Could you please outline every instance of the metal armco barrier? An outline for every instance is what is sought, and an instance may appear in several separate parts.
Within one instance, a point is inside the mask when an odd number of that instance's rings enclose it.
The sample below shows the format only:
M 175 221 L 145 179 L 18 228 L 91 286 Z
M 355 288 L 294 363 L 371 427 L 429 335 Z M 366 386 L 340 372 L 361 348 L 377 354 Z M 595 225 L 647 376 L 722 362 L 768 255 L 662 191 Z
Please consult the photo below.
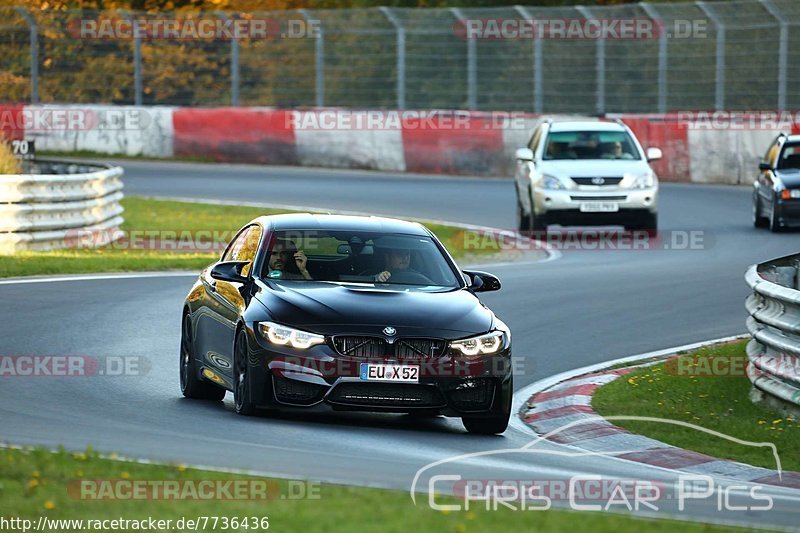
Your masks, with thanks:
M 750 362 L 747 373 L 758 395 L 774 398 L 793 409 L 800 404 L 800 293 L 798 289 L 800 258 L 798 254 L 751 266 L 744 277 L 753 292 L 746 300 L 746 307 L 748 312 L 747 327 L 752 337 L 747 346 L 747 354 Z
M 0 254 L 10 254 L 25 250 L 50 250 L 73 246 L 78 242 L 96 245 L 107 244 L 123 221 L 121 216 L 123 209 L 119 202 L 123 197 L 122 168 L 102 165 L 48 161 L 38 161 L 26 169 L 27 174 L 15 175 L 0 175 Z

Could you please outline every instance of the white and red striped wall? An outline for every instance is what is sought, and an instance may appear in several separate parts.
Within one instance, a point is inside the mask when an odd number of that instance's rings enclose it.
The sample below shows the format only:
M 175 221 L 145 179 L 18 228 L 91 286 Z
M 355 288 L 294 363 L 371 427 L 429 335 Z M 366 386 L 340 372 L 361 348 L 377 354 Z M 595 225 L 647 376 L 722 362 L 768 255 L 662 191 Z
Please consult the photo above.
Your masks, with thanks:
M 384 170 L 389 171 L 494 176 L 512 176 L 514 169 L 513 151 L 526 144 L 536 120 L 534 115 L 515 115 L 509 120 L 498 119 L 498 114 L 479 112 L 426 111 L 407 117 L 392 111 L 308 110 L 280 110 L 269 108 L 189 108 L 154 106 L 149 107 L 50 104 L 36 106 L 0 105 L 0 130 L 9 138 L 34 138 L 38 150 L 69 152 L 84 150 L 98 153 L 170 158 L 176 156 L 209 156 L 218 161 Z M 644 146 L 658 146 L 664 151 L 664 159 L 654 163 L 655 170 L 663 181 L 736 184 L 751 183 L 757 172 L 757 164 L 771 141 L 781 129 L 776 126 L 747 129 L 716 124 L 708 127 L 691 127 L 677 115 L 619 115 L 634 131 Z M 73 128 L 43 123 L 29 125 L 54 110 L 90 114 L 111 114 L 137 113 L 145 119 L 123 126 L 94 126 Z

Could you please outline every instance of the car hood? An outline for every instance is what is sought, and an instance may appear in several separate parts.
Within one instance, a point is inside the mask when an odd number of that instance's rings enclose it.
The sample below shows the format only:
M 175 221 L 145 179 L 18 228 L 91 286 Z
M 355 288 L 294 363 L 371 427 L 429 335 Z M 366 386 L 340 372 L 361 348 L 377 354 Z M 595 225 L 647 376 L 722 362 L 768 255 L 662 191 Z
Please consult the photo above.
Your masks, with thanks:
M 491 329 L 494 316 L 474 295 L 465 289 L 442 292 L 427 292 L 411 288 L 377 288 L 372 286 L 342 285 L 334 283 L 306 281 L 290 282 L 284 281 L 279 283 L 269 282 L 260 285 L 256 298 L 265 308 L 270 318 L 279 323 L 301 327 L 320 334 L 343 334 L 347 333 L 378 334 L 387 326 L 395 327 L 398 336 L 419 335 L 454 339 L 467 335 L 486 332 Z
M 545 160 L 540 163 L 537 169 L 541 172 L 561 177 L 567 177 L 622 176 L 627 173 L 638 174 L 643 174 L 650 170 L 650 166 L 646 161 L 638 160 L 604 160 Z
M 778 176 L 783 184 L 788 188 L 796 188 L 800 187 L 800 169 L 785 169 L 776 171 L 777 176 Z

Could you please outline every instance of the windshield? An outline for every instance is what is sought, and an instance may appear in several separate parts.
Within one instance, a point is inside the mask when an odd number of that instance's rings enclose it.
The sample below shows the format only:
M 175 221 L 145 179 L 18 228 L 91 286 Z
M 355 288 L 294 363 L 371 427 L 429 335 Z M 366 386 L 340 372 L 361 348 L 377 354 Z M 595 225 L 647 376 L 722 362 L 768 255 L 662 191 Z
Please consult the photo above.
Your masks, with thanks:
M 580 159 L 617 159 L 628 160 L 641 159 L 641 155 L 627 131 L 566 131 L 548 133 L 543 160 Z
M 786 143 L 781 154 L 777 167 L 779 170 L 788 169 L 800 169 L 800 143 Z
M 267 256 L 262 273 L 262 278 L 277 280 L 364 283 L 380 285 L 394 285 L 456 288 L 460 286 L 454 271 L 434 241 L 430 237 L 414 235 L 355 231 L 286 230 L 276 232 L 268 245 Z

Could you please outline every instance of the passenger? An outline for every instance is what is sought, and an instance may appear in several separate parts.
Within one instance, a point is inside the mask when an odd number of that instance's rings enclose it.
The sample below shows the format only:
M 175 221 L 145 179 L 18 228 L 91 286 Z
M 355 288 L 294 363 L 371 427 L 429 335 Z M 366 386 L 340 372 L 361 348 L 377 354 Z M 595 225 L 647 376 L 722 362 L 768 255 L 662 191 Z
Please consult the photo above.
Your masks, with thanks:
M 602 155 L 602 159 L 632 159 L 631 153 L 623 152 L 622 143 L 618 141 L 611 143 L 604 143 L 604 152 Z
M 298 250 L 295 243 L 290 240 L 277 240 L 270 253 L 268 264 L 269 270 L 268 277 L 273 279 L 296 280 L 311 280 L 313 279 L 307 269 L 307 258 L 305 254 L 302 250 Z

